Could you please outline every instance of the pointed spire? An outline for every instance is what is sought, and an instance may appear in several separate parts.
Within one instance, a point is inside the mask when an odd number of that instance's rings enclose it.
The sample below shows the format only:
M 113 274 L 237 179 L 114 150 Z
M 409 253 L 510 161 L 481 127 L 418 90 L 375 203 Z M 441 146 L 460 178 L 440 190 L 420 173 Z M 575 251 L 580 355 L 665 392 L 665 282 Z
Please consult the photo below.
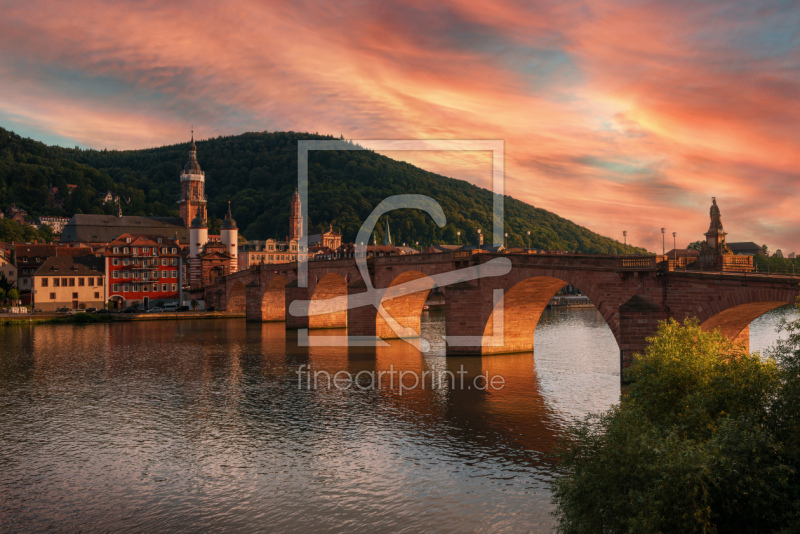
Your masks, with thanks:
M 226 216 L 221 227 L 223 229 L 230 229 L 228 230 L 238 229 L 235 221 L 232 216 L 230 199 L 228 202 L 228 211 Z
M 384 245 L 392 245 L 392 240 L 390 230 L 389 220 L 387 218 L 386 227 L 386 231 L 384 241 Z

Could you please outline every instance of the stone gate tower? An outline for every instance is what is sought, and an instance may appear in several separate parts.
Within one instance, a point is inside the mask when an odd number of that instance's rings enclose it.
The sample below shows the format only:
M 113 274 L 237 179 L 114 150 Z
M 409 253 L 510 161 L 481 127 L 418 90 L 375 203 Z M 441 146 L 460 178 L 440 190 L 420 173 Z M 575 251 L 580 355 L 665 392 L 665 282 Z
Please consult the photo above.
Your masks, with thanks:
M 183 220 L 186 227 L 189 228 L 193 220 L 198 216 L 203 219 L 207 218 L 206 206 L 207 202 L 204 189 L 205 181 L 204 174 L 199 165 L 196 158 L 196 146 L 194 140 L 192 131 L 192 138 L 189 150 L 189 160 L 180 176 L 181 192 L 181 197 L 178 202 L 180 207 L 180 215 Z

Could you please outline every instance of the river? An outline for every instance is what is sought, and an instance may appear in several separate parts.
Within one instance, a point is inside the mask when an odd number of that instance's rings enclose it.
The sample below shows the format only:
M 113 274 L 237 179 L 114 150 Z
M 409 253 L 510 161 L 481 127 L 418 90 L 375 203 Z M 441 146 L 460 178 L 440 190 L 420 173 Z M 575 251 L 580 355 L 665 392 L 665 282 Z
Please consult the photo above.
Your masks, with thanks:
M 443 357 L 443 318 L 440 312 L 424 312 L 423 336 L 431 341 L 431 350 L 424 354 L 402 340 L 375 350 L 298 346 L 296 334 L 286 333 L 282 323 L 254 324 L 241 320 L 141 322 L 77 326 L 51 325 L 0 328 L 0 532 L 54 531 L 175 532 L 221 531 L 340 532 L 548 532 L 555 528 L 549 486 L 553 471 L 547 453 L 566 426 L 617 402 L 620 394 L 619 351 L 611 332 L 595 309 L 546 310 L 536 330 L 534 354 L 462 358 Z M 781 310 L 768 313 L 751 324 L 751 350 L 761 349 L 774 342 Z M 375 388 L 377 372 L 406 371 L 405 383 Z M 426 371 L 446 377 L 434 386 L 413 388 L 412 378 Z M 356 377 L 357 383 L 335 382 L 330 388 L 321 377 L 343 371 L 339 378 Z M 503 378 L 493 389 L 474 379 L 479 375 Z M 466 381 L 456 384 L 445 371 Z M 315 389 L 311 377 L 320 378 Z

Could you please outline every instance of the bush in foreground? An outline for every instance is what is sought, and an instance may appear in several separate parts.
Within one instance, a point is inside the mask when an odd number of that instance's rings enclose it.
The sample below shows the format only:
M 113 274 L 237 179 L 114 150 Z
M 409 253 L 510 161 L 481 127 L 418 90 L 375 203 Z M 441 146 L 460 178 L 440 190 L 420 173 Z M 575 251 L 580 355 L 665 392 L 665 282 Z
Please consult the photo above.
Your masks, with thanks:
M 695 320 L 682 325 L 672 320 L 663 323 L 628 376 L 633 382 L 618 406 L 571 429 L 556 453 L 562 473 L 552 484 L 561 533 L 682 532 L 800 532 L 800 360 L 800 325 L 789 324 L 790 340 L 779 345 L 770 359 L 746 352 L 717 333 L 703 333 Z

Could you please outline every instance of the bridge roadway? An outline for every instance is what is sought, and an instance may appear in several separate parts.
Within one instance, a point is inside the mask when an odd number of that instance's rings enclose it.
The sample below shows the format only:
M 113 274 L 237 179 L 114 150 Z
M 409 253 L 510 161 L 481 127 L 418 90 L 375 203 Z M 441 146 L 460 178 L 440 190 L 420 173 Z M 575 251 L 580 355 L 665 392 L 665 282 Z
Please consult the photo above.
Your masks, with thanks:
M 796 302 L 799 278 L 781 275 L 724 272 L 670 271 L 654 256 L 619 256 L 576 254 L 468 254 L 458 252 L 379 257 L 367 259 L 368 281 L 363 278 L 353 258 L 308 262 L 307 287 L 300 287 L 296 264 L 262 264 L 220 279 L 216 284 L 192 293 L 224 311 L 245 312 L 249 321 L 285 321 L 286 329 L 347 328 L 351 340 L 369 340 L 419 336 L 421 312 L 429 293 L 437 284 L 445 296 L 445 327 L 448 354 L 480 354 L 532 352 L 535 327 L 548 302 L 566 283 L 578 288 L 592 301 L 609 326 L 619 346 L 621 367 L 629 366 L 636 351 L 641 351 L 661 319 L 697 317 L 705 330 L 717 329 L 730 338 L 749 345 L 749 324 L 753 319 L 776 307 Z

